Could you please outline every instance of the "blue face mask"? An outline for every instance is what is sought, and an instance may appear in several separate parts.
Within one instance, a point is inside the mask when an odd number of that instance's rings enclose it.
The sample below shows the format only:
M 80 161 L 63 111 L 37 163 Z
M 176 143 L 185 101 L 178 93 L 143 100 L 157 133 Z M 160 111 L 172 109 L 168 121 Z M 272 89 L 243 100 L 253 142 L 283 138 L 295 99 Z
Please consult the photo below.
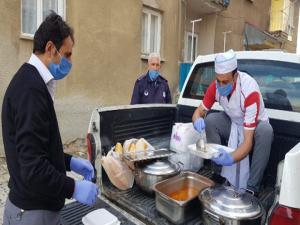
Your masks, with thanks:
M 232 83 L 226 84 L 228 85 L 220 86 L 217 81 L 217 90 L 220 95 L 225 97 L 227 96 L 232 92 L 233 88 L 233 84 Z
M 62 79 L 70 72 L 72 65 L 64 56 L 60 56 L 61 58 L 59 65 L 52 62 L 49 65 L 49 70 L 53 76 L 55 80 L 59 80 Z
M 150 78 L 152 81 L 156 80 L 159 75 L 160 75 L 158 71 L 156 70 L 149 70 L 149 74 Z

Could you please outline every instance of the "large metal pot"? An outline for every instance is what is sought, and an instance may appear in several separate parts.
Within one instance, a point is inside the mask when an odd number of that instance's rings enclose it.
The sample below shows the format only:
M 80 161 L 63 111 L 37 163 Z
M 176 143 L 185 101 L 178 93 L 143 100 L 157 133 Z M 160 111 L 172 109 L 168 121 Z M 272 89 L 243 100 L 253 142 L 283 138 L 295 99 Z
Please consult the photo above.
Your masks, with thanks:
M 209 225 L 215 225 L 219 224 L 224 225 L 263 225 L 265 218 L 265 211 L 257 198 L 247 192 L 239 193 L 231 187 L 225 186 L 217 186 L 219 187 L 206 188 L 200 193 L 199 198 L 203 205 L 202 213 L 204 222 L 204 224 Z
M 171 162 L 167 160 L 155 160 L 157 161 L 153 161 L 141 164 L 137 164 L 134 173 L 136 184 L 144 191 L 150 194 L 154 194 L 154 191 L 152 190 L 152 186 L 157 183 L 161 181 L 171 177 L 179 174 L 181 169 L 179 165 Z

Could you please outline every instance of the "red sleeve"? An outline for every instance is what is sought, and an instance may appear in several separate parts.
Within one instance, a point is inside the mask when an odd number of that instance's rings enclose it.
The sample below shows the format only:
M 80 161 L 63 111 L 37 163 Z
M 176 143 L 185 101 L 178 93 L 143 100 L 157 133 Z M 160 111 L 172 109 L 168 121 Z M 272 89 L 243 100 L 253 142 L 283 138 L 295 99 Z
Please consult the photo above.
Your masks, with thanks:
M 244 126 L 245 128 L 252 129 L 256 127 L 259 113 L 260 105 L 260 96 L 258 92 L 253 92 L 245 99 L 245 103 L 244 105 L 245 109 Z
M 202 104 L 206 110 L 212 109 L 211 108 L 213 105 L 215 101 L 216 91 L 216 81 L 215 81 L 211 83 L 206 92 L 204 98 L 202 102 Z

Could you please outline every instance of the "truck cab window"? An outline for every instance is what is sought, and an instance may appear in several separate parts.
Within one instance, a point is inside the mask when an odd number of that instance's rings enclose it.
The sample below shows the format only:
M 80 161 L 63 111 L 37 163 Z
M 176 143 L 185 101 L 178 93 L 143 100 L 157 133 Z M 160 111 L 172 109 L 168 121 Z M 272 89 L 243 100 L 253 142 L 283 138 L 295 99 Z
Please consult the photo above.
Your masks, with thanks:
M 238 60 L 238 67 L 239 71 L 245 71 L 254 78 L 258 82 L 266 108 L 300 112 L 300 65 L 295 63 L 283 62 L 279 61 L 263 60 L 241 59 L 243 60 Z M 193 70 L 184 92 L 183 97 L 186 98 L 198 99 L 202 100 L 207 89 L 211 82 L 215 79 L 214 65 L 213 61 L 208 63 L 198 64 Z
M 211 82 L 215 79 L 214 64 L 213 62 L 210 63 L 200 64 L 196 66 L 193 70 L 189 80 L 186 88 L 183 95 L 186 98 L 198 99 L 202 99 L 205 93 Z

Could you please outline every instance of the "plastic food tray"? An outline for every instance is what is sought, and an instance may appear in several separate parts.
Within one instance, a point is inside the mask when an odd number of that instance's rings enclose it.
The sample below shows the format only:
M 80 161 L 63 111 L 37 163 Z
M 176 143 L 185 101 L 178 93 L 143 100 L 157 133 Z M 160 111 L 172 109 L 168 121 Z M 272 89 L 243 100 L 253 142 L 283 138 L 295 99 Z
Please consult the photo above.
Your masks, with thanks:
M 210 159 L 219 155 L 219 153 L 218 149 L 221 148 L 222 148 L 229 153 L 234 151 L 235 150 L 229 147 L 217 144 L 209 143 L 208 142 L 205 146 L 206 151 L 197 150 L 196 145 L 196 144 L 189 145 L 188 148 L 189 148 L 191 153 L 202 158 L 206 159 Z
M 105 209 L 101 208 L 93 211 L 89 213 L 85 216 L 82 219 L 82 223 L 85 225 L 120 225 L 120 222 L 117 217 L 112 214 Z

